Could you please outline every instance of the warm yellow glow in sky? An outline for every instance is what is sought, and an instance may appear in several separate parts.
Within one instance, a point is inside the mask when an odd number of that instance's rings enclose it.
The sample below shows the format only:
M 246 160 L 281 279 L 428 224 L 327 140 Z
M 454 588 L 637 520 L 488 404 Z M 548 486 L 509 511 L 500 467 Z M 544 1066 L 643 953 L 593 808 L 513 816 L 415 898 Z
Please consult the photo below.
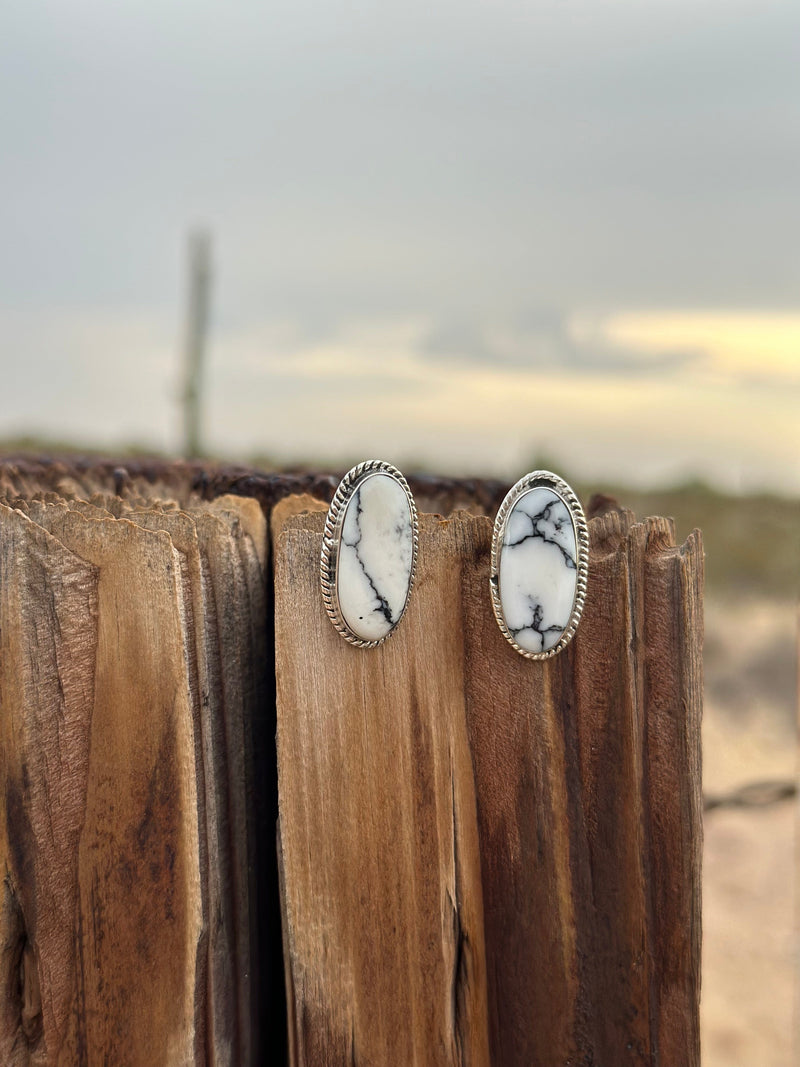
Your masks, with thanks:
M 684 352 L 701 354 L 707 358 L 706 369 L 720 373 L 800 382 L 800 314 L 784 314 L 749 312 L 684 311 L 619 313 L 600 322 L 596 331 L 607 343 L 644 354 L 663 354 Z
M 302 430 L 301 454 L 327 458 L 331 465 L 373 454 L 432 469 L 495 474 L 508 479 L 544 454 L 586 477 L 627 479 L 642 485 L 699 474 L 732 489 L 774 487 L 792 490 L 800 486 L 800 378 L 790 357 L 793 335 L 800 341 L 800 317 L 771 317 L 766 323 L 759 355 L 759 315 L 671 313 L 660 317 L 622 314 L 585 326 L 584 351 L 600 353 L 595 368 L 587 357 L 582 366 L 492 362 L 464 358 L 432 359 L 424 352 L 425 324 L 413 322 L 350 323 L 337 341 L 281 348 L 274 338 L 243 336 L 218 363 L 219 369 L 236 364 L 235 347 L 250 355 L 247 390 L 230 397 L 226 430 L 220 422 L 214 432 L 231 440 L 256 422 L 261 391 L 296 390 L 299 406 L 285 402 L 270 407 L 269 425 L 272 439 L 284 443 L 289 456 L 298 452 L 299 426 Z M 707 353 L 706 358 L 646 367 L 651 357 L 690 347 Z M 630 359 L 630 367 L 614 362 L 615 351 Z
M 458 353 L 436 358 L 425 348 L 432 324 L 418 319 L 354 320 L 342 323 L 331 338 L 312 338 L 281 322 L 215 333 L 209 355 L 206 409 L 208 447 L 223 456 L 267 455 L 279 462 L 307 462 L 341 469 L 364 457 L 384 458 L 410 469 L 421 466 L 444 473 L 491 474 L 512 480 L 544 455 L 584 479 L 658 484 L 698 474 L 731 489 L 776 488 L 789 493 L 800 489 L 800 316 L 676 312 L 620 313 L 576 320 L 577 357 L 539 358 L 523 336 L 513 361 Z M 21 377 L 30 349 L 57 351 L 62 356 L 51 375 L 31 375 L 28 396 L 16 381 L 17 422 L 7 425 L 7 434 L 32 432 L 103 446 L 142 440 L 143 413 L 149 418 L 149 440 L 171 451 L 179 430 L 179 375 L 172 322 L 125 317 L 86 321 L 82 316 L 23 317 L 0 319 Z M 670 360 L 676 349 L 702 352 L 698 358 Z

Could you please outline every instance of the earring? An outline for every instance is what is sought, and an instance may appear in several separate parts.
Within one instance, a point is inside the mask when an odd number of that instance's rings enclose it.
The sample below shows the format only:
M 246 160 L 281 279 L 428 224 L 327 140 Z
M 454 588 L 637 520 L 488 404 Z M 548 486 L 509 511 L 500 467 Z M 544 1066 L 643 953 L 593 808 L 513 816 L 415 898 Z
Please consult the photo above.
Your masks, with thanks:
M 324 530 L 320 569 L 323 602 L 330 619 L 340 635 L 357 647 L 375 647 L 393 633 L 404 614 L 414 581 L 418 544 L 418 522 L 416 506 L 406 480 L 396 468 L 385 462 L 370 460 L 359 464 L 347 473 L 338 486 L 329 510 Z
M 501 631 L 516 651 L 527 658 L 541 660 L 554 656 L 566 646 L 575 634 L 584 607 L 588 569 L 588 526 L 578 498 L 568 484 L 550 472 L 535 471 L 520 479 L 506 495 L 496 517 L 492 544 L 490 586 L 493 609 Z

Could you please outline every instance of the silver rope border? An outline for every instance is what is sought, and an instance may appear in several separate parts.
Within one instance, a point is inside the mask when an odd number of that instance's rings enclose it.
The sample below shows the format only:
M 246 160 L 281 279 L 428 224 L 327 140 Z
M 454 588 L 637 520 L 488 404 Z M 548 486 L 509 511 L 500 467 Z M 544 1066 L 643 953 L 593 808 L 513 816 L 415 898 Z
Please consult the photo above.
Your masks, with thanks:
M 407 609 L 415 579 L 419 540 L 419 526 L 417 509 L 407 481 L 399 470 L 387 462 L 376 460 L 366 460 L 352 468 L 341 480 L 330 505 L 325 524 L 320 562 L 320 578 L 323 602 L 327 613 L 339 635 L 356 647 L 371 648 L 381 644 L 395 633 Z M 404 491 L 410 510 L 412 529 L 412 557 L 410 578 L 405 603 L 397 621 L 389 632 L 377 640 L 369 641 L 358 637 L 348 626 L 342 613 L 337 592 L 336 573 L 343 521 L 347 505 L 358 488 L 367 478 L 377 474 L 387 475 L 394 479 Z
M 578 627 L 585 603 L 588 575 L 589 538 L 587 521 L 579 500 L 573 489 L 567 483 L 552 472 L 537 470 L 526 475 L 514 484 L 504 499 L 496 516 L 493 533 L 489 582 L 493 609 L 499 627 L 504 636 L 517 652 L 527 659 L 546 660 L 555 656 L 571 641 Z M 548 488 L 561 498 L 567 507 L 575 527 L 577 576 L 575 597 L 567 625 L 557 644 L 545 652 L 532 652 L 519 646 L 506 624 L 500 600 L 499 585 L 499 565 L 506 522 L 510 512 L 523 494 L 537 487 Z

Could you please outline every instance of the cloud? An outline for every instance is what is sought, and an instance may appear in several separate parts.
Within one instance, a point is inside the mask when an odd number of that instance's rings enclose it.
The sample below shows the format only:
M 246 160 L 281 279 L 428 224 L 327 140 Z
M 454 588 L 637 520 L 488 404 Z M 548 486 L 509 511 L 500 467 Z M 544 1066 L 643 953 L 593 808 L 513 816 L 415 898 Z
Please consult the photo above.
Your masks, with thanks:
M 576 331 L 581 337 L 597 338 L 600 344 L 623 353 L 639 352 L 655 361 L 685 358 L 694 361 L 708 376 L 757 385 L 770 382 L 776 388 L 800 386 L 800 314 L 718 309 L 688 310 L 675 309 L 644 312 L 620 312 L 591 321 L 576 323 Z
M 797 299 L 797 259 L 785 225 L 795 212 L 800 139 L 786 135 L 800 120 L 795 87 L 800 8 L 794 0 L 660 0 L 640 5 L 613 0 L 422 4 L 392 0 L 360 10 L 319 0 L 261 5 L 239 3 L 178 5 L 146 0 L 134 6 L 79 0 L 69 5 L 7 0 L 0 39 L 0 122 L 5 134 L 0 176 L 0 289 L 6 299 L 34 302 L 166 303 L 179 297 L 182 231 L 196 219 L 206 220 L 217 238 L 221 316 L 357 314 L 427 312 L 438 318 L 503 307 L 522 316 L 531 298 L 558 307 L 790 305 Z
M 424 357 L 434 361 L 459 362 L 485 366 L 514 367 L 550 374 L 570 373 L 575 375 L 640 377 L 676 374 L 703 361 L 703 351 L 696 347 L 655 348 L 651 345 L 628 345 L 616 343 L 603 329 L 602 322 L 592 326 L 589 321 L 582 322 L 571 315 L 544 308 L 529 308 L 509 323 L 487 323 L 475 318 L 451 318 L 437 321 L 421 339 L 419 349 Z

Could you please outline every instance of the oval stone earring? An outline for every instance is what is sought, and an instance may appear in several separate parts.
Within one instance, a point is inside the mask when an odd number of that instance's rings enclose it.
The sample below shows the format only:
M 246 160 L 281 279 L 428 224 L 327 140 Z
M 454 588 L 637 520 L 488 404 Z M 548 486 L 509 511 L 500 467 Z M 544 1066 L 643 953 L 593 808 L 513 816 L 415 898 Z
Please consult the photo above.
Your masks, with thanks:
M 575 634 L 584 606 L 588 569 L 588 526 L 578 498 L 568 484 L 551 472 L 534 471 L 521 478 L 506 495 L 496 517 L 492 545 L 490 585 L 493 609 L 501 631 L 517 652 L 529 659 L 547 659 L 561 651 Z
M 320 565 L 322 594 L 326 611 L 340 635 L 357 647 L 375 647 L 393 633 L 405 611 L 414 581 L 418 542 L 418 523 L 416 507 L 406 480 L 396 468 L 382 461 L 370 460 L 359 464 L 347 473 L 338 486 L 327 516 Z

